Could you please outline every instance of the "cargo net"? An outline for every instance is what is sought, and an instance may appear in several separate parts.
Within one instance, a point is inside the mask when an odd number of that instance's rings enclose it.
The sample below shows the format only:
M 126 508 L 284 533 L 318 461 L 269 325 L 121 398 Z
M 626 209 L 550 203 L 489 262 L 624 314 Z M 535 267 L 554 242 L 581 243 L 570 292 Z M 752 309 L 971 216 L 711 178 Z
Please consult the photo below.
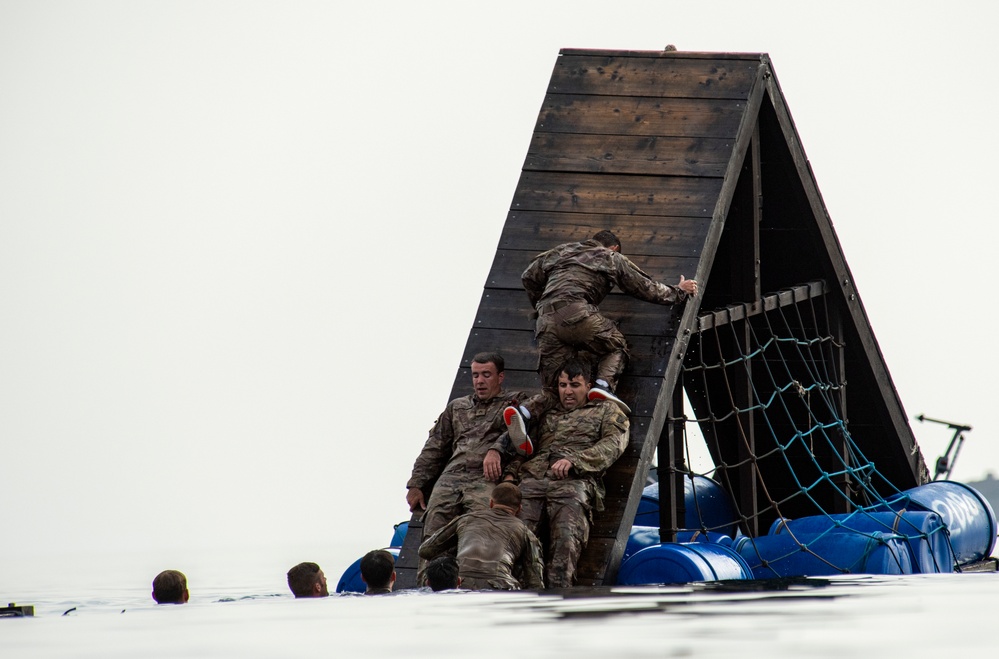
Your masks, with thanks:
M 790 560 L 811 562 L 810 573 L 953 572 L 952 552 L 920 550 L 948 544 L 945 526 L 901 514 L 909 505 L 907 495 L 896 488 L 861 451 L 848 430 L 841 404 L 846 385 L 843 370 L 843 344 L 830 329 L 830 315 L 823 295 L 792 304 L 779 305 L 752 316 L 747 308 L 738 320 L 718 322 L 693 337 L 685 359 L 683 386 L 695 416 L 672 419 L 683 422 L 686 464 L 691 464 L 688 426 L 696 422 L 716 466 L 702 475 L 687 471 L 687 527 L 693 519 L 703 538 L 718 532 L 734 535 L 742 550 L 758 578 L 786 576 L 795 570 L 786 566 Z M 710 511 L 698 510 L 705 498 L 695 492 L 700 483 L 716 481 L 733 496 L 735 520 L 712 518 Z M 843 543 L 854 543 L 860 547 L 843 552 Z M 886 565 L 874 567 L 875 557 Z M 916 560 L 932 565 L 912 566 Z M 766 535 L 767 549 L 759 547 Z

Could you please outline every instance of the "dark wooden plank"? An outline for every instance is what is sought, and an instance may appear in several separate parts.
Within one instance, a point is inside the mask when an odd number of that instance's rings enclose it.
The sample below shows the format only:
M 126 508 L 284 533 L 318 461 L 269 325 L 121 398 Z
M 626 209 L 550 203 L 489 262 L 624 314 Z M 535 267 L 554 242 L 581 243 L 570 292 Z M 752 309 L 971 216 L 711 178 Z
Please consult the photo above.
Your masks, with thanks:
M 689 59 L 704 59 L 721 61 L 732 60 L 744 60 L 765 61 L 766 53 L 719 52 L 672 50 L 674 51 L 651 50 L 562 48 L 559 56 L 570 56 L 631 57 Z
M 535 170 L 659 175 L 720 177 L 724 174 L 728 160 L 732 154 L 733 139 L 721 138 L 599 135 L 543 132 L 534 134 L 524 166 L 528 170 Z
M 538 253 L 567 242 L 579 242 L 590 238 L 600 230 L 611 229 L 622 243 L 622 253 L 633 259 L 639 256 L 676 256 L 699 257 L 710 223 L 710 217 L 669 217 L 638 215 L 600 214 L 516 210 L 509 213 L 499 243 L 499 248 L 532 251 Z
M 505 250 L 498 250 L 488 277 L 487 288 L 522 290 L 521 275 L 533 259 L 537 256 L 536 252 Z M 680 275 L 692 278 L 697 266 L 697 259 L 692 257 L 663 257 L 636 255 L 631 260 L 641 269 L 654 279 L 674 285 L 678 284 Z
M 667 177 L 573 173 L 536 172 L 524 171 L 521 176 L 510 210 L 519 211 L 552 211 L 657 216 L 711 217 L 722 185 L 722 179 L 679 177 Z
M 630 135 L 725 138 L 733 138 L 736 134 L 747 103 L 743 100 L 725 100 L 703 99 L 548 94 L 543 103 L 535 129 L 536 133 L 542 132 L 613 135 Z
M 761 63 L 758 58 L 754 60 L 695 59 L 678 57 L 646 57 L 620 56 L 588 53 L 584 54 L 564 54 L 557 60 L 549 88 L 551 92 L 578 94 L 608 94 L 624 96 L 722 98 L 746 99 Z
M 397 578 L 396 589 L 405 589 L 418 588 L 423 584 L 417 584 L 417 577 L 419 566 L 419 557 L 418 553 L 419 547 L 422 542 L 423 528 L 422 515 L 413 514 L 407 528 L 407 532 L 395 564 L 395 569 Z
M 613 539 L 596 537 L 590 539 L 577 564 L 577 586 L 597 586 L 602 585 L 606 571 L 606 557 L 613 546 Z
M 638 335 L 661 336 L 675 333 L 674 310 L 670 307 L 648 303 L 623 295 L 611 295 L 600 305 L 601 313 L 615 321 L 626 336 Z M 533 309 L 524 290 L 490 288 L 484 290 L 474 322 L 475 328 L 505 329 L 533 331 L 536 323 Z
M 740 320 L 782 307 L 796 304 L 809 299 L 816 298 L 825 294 L 827 289 L 823 281 L 817 280 L 764 296 L 760 300 L 742 305 L 730 305 L 724 308 L 703 313 L 698 316 L 698 331 L 702 332 L 726 324 Z
M 533 332 L 518 330 L 483 328 L 478 327 L 471 330 L 462 359 L 463 369 L 466 364 L 470 366 L 471 357 L 478 352 L 500 352 L 504 358 L 507 370 L 536 371 L 539 361 Z M 631 335 L 627 337 L 630 356 L 624 375 L 639 377 L 661 377 L 665 369 L 665 364 L 672 349 L 674 340 L 672 336 Z

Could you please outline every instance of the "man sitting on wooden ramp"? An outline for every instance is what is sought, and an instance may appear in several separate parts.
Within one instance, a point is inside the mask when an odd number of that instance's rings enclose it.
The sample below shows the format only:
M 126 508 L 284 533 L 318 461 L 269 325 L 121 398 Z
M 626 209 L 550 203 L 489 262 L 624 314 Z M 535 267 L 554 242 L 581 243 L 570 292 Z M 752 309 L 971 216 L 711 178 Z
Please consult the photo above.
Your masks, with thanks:
M 584 242 L 562 244 L 537 256 L 522 275 L 522 283 L 538 313 L 536 332 L 543 386 L 553 389 L 558 368 L 569 359 L 577 358 L 578 351 L 585 350 L 597 356 L 594 387 L 589 393 L 589 398 L 604 398 L 618 403 L 627 414 L 630 410 L 614 393 L 618 379 L 625 367 L 627 356 L 627 341 L 613 321 L 601 315 L 597 307 L 615 285 L 631 296 L 657 304 L 670 305 L 684 301 L 697 293 L 697 282 L 680 276 L 679 286 L 671 286 L 655 281 L 621 253 L 620 241 L 611 231 L 603 230 Z
M 471 369 L 474 394 L 451 400 L 437 420 L 420 454 L 416 459 L 407 487 L 407 502 L 412 512 L 426 510 L 423 519 L 423 537 L 427 538 L 459 515 L 470 511 L 488 509 L 491 490 L 502 474 L 503 460 L 513 452 L 508 440 L 503 436 L 506 430 L 502 413 L 505 407 L 517 404 L 527 396 L 519 392 L 507 392 L 502 389 L 505 364 L 503 357 L 495 353 L 479 353 L 472 357 Z M 420 581 L 424 575 L 421 562 Z M 520 452 L 529 452 L 529 445 Z
M 578 558 L 588 541 L 592 511 L 602 511 L 605 492 L 602 478 L 604 473 L 623 453 L 628 445 L 630 421 L 621 408 L 609 400 L 586 397 L 592 386 L 589 365 L 571 359 L 559 369 L 558 381 L 559 403 L 540 418 L 540 430 L 533 455 L 525 460 L 515 459 L 506 469 L 504 478 L 519 479 L 523 500 L 520 516 L 531 530 L 537 534 L 543 520 L 547 519 L 549 541 L 545 557 L 547 588 L 571 587 L 574 583 Z

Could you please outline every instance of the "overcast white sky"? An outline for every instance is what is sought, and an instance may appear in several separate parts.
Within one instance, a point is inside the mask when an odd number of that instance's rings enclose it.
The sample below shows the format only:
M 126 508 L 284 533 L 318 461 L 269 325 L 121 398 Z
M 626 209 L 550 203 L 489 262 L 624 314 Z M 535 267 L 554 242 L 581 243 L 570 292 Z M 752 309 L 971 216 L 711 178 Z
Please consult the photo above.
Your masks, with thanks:
M 994 52 L 997 5 L 977 2 L 613 2 L 292 2 L 0 1 L 0 479 L 6 502 L 0 509 L 0 591 L 26 569 L 28 557 L 55 557 L 45 579 L 58 583 L 75 558 L 99 553 L 112 562 L 129 551 L 150 557 L 138 569 L 143 580 L 164 567 L 186 568 L 210 548 L 244 548 L 281 575 L 294 562 L 317 559 L 334 579 L 356 555 L 390 541 L 392 524 L 407 518 L 403 486 L 428 429 L 447 399 L 559 48 L 564 47 L 768 52 L 909 418 L 922 414 L 974 425 L 952 476 L 971 481 L 998 467 L 992 278 L 996 258 Z M 947 429 L 913 422 L 929 466 L 951 438 Z

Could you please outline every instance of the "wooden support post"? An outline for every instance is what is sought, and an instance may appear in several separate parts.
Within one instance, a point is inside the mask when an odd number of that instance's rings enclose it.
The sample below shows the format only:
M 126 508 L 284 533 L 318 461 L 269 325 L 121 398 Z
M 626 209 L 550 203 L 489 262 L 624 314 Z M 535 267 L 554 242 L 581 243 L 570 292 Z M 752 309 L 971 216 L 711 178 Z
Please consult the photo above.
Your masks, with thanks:
M 684 430 L 685 423 L 684 412 L 682 377 L 682 373 L 674 389 L 668 415 L 669 421 L 666 425 L 666 442 L 660 441 L 658 447 L 660 538 L 662 542 L 676 542 L 678 530 L 685 528 L 685 495 L 684 477 L 689 472 L 685 461 Z
M 844 430 L 838 434 L 838 444 L 836 448 L 846 465 L 850 467 L 850 454 L 845 431 L 847 427 L 848 419 L 845 370 L 846 366 L 842 317 L 836 304 L 827 304 L 828 323 L 833 340 L 830 346 L 830 361 L 833 368 L 833 383 L 839 385 L 838 395 L 836 399 Z M 840 491 L 850 493 L 853 486 L 849 473 L 845 471 L 834 480 Z M 834 512 L 843 513 L 852 512 L 851 498 L 839 498 Z
M 423 534 L 423 526 L 422 515 L 414 514 L 410 520 L 405 538 L 396 562 L 396 579 L 395 590 L 419 588 L 422 584 L 417 583 L 419 564 L 419 557 L 418 553 Z
M 740 511 L 748 518 L 742 529 L 743 533 L 752 537 L 759 536 L 759 512 L 761 507 L 758 498 L 758 468 L 755 461 L 756 457 L 755 425 L 756 419 L 753 402 L 752 361 L 746 360 L 743 364 L 742 378 L 735 381 L 733 391 L 737 408 L 746 411 L 738 413 L 737 420 L 740 436 L 738 440 L 738 459 L 740 466 L 738 472 Z M 742 344 L 741 349 L 742 354 L 748 354 L 752 348 L 752 336 L 749 324 L 751 320 L 747 318 L 737 324 L 737 333 Z

